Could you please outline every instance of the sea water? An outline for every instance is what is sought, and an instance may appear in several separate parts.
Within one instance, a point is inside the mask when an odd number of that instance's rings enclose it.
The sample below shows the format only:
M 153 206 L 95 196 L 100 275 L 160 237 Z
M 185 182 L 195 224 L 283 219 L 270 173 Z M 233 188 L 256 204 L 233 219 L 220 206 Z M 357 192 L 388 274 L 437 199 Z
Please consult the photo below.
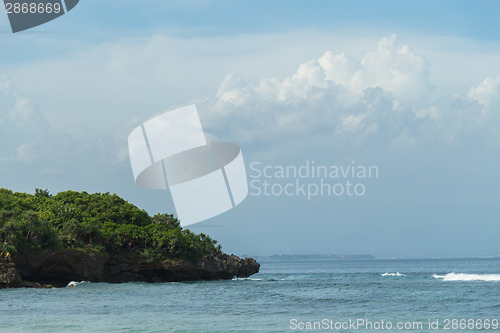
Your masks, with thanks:
M 153 284 L 141 283 L 111 284 L 82 282 L 71 288 L 51 289 L 0 289 L 0 332 L 245 332 L 308 332 L 312 331 L 349 332 L 385 331 L 426 332 L 500 332 L 500 258 L 484 259 L 369 260 L 316 260 L 272 261 L 262 260 L 260 273 L 246 279 Z

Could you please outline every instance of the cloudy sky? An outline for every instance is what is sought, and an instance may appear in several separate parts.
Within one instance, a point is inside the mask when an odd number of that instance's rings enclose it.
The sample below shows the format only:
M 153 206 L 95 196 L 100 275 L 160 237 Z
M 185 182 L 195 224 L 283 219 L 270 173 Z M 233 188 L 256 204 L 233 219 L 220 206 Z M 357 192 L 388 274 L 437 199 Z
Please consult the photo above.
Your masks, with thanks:
M 499 3 L 494 1 L 235 1 L 83 0 L 71 12 L 45 25 L 12 35 L 5 11 L 0 13 L 0 187 L 31 193 L 38 187 L 56 193 L 67 189 L 116 193 L 151 213 L 176 211 L 168 192 L 141 189 L 135 185 L 128 156 L 127 138 L 132 129 L 160 112 L 195 103 L 209 139 L 238 143 L 242 149 L 250 181 L 258 173 L 249 166 L 302 166 L 308 162 L 328 166 L 377 166 L 379 178 L 351 180 L 362 183 L 367 192 L 362 196 L 277 196 L 251 195 L 234 210 L 191 227 L 192 231 L 209 233 L 230 253 L 257 255 L 288 253 L 372 254 L 378 257 L 486 256 L 500 255 L 500 175 L 500 42 Z M 297 180 L 273 178 L 268 181 L 283 185 Z M 326 180 L 340 183 L 346 179 Z

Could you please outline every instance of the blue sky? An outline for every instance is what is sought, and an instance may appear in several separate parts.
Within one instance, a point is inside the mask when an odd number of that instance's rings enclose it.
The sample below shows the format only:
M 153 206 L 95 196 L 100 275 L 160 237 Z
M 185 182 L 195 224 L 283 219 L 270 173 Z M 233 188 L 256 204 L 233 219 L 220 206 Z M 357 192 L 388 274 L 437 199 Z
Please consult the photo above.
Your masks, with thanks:
M 365 27 L 388 29 L 401 28 L 418 33 L 429 33 L 445 35 L 457 35 L 485 39 L 492 39 L 496 38 L 497 16 L 499 8 L 498 2 L 492 0 L 475 2 L 467 1 L 397 1 L 383 0 L 379 1 L 321 0 L 307 2 L 300 0 L 286 1 L 230 1 L 226 0 L 204 1 L 149 1 L 140 7 L 133 1 L 125 1 L 117 2 L 109 1 L 105 3 L 90 0 L 79 4 L 79 15 L 84 21 L 74 20 L 74 24 L 92 23 L 94 27 L 102 27 L 119 33 L 124 31 L 149 32 L 153 29 L 173 31 L 181 36 L 198 35 L 256 33 L 306 28 L 321 29 Z M 95 10 L 97 3 L 99 10 Z
M 247 166 L 256 161 L 266 165 L 302 165 L 306 160 L 325 165 L 378 165 L 381 178 L 366 182 L 367 192 L 364 197 L 318 197 L 308 201 L 302 197 L 248 197 L 241 205 L 222 215 L 192 227 L 194 231 L 207 233 L 219 240 L 226 251 L 241 254 L 308 253 L 370 253 L 379 257 L 488 256 L 500 254 L 496 236 L 500 231 L 499 210 L 500 90 L 499 2 L 493 1 L 146 1 L 83 0 L 71 12 L 54 21 L 28 31 L 12 34 L 5 14 L 0 12 L 0 128 L 2 139 L 0 150 L 0 186 L 32 193 L 37 186 L 55 192 L 69 189 L 117 193 L 150 213 L 175 211 L 168 192 L 145 191 L 134 184 L 127 153 L 127 134 L 140 123 L 167 109 L 197 103 L 203 125 L 211 138 L 240 144 Z

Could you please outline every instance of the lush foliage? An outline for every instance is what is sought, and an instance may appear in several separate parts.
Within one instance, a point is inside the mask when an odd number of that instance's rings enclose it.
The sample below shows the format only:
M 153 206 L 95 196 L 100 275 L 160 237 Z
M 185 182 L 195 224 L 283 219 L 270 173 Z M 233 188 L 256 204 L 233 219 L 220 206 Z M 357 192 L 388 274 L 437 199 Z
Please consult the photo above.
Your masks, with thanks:
M 220 254 L 220 245 L 205 234 L 196 234 L 181 228 L 177 219 L 167 214 L 158 214 L 151 217 L 144 211 L 129 203 L 115 194 L 103 193 L 89 194 L 85 192 L 65 191 L 53 196 L 46 190 L 36 189 L 35 194 L 17 193 L 4 189 L 0 189 L 0 249 L 14 253 L 20 250 L 35 250 L 44 248 L 71 247 L 82 248 L 110 253 L 125 249 L 141 254 L 147 262 L 172 258 L 180 258 L 194 260 L 206 256 Z

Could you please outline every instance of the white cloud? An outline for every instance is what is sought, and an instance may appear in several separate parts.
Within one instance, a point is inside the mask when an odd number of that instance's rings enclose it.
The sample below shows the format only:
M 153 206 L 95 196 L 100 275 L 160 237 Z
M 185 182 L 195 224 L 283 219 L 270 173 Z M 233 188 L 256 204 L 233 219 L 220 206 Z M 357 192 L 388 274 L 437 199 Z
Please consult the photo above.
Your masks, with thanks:
M 450 82 L 468 87 L 477 81 L 477 75 L 486 71 L 484 63 L 495 65 L 496 58 L 475 43 L 474 50 L 480 49 L 485 52 L 478 55 L 470 54 L 470 41 L 424 36 L 404 36 L 404 43 L 400 43 L 394 35 L 381 39 L 378 31 L 363 32 L 363 36 L 340 34 L 322 31 L 293 31 L 284 33 L 187 38 L 175 38 L 161 33 L 148 36 L 117 39 L 98 44 L 86 45 L 77 43 L 49 44 L 51 48 L 66 50 L 54 56 L 10 65 L 5 70 L 27 94 L 35 100 L 52 129 L 83 133 L 89 128 L 104 130 L 126 126 L 130 119 L 139 118 L 146 120 L 152 114 L 202 100 L 206 96 L 212 96 L 227 73 L 237 73 L 241 80 L 247 82 L 246 87 L 229 80 L 219 88 L 219 101 L 227 104 L 217 110 L 222 114 L 229 112 L 230 105 L 241 110 L 248 100 L 271 103 L 302 103 L 319 105 L 321 98 L 348 108 L 362 100 L 365 89 L 379 87 L 392 96 L 392 103 L 402 109 L 408 104 L 418 104 L 420 109 L 426 107 L 427 95 L 431 93 L 435 99 L 445 96 L 435 94 L 450 87 Z M 304 116 L 290 115 L 284 108 L 277 118 L 282 124 L 304 120 Z M 433 89 L 436 83 L 443 82 L 443 75 L 446 82 Z M 414 50 L 406 44 L 418 46 Z M 430 62 L 434 65 L 430 76 Z M 440 45 L 445 45 L 447 49 L 439 49 Z M 464 69 L 463 63 L 471 64 Z
M 217 92 L 216 96 L 222 102 L 226 103 L 230 103 L 236 106 L 242 105 L 247 103 L 253 99 L 253 91 L 243 79 L 239 76 L 235 74 L 228 74 L 225 78 Z
M 240 78 L 233 74 L 227 75 L 216 96 L 224 102 L 240 105 L 251 99 L 255 93 L 259 99 L 286 102 L 305 100 L 323 93 L 335 94 L 345 105 L 359 100 L 366 89 L 379 87 L 393 94 L 396 100 L 406 103 L 413 103 L 425 97 L 430 89 L 428 67 L 427 61 L 421 56 L 417 55 L 407 46 L 398 46 L 395 34 L 388 38 L 383 38 L 378 42 L 376 50 L 365 52 L 361 59 L 356 59 L 343 53 L 338 54 L 328 51 L 318 59 L 301 64 L 295 74 L 280 81 L 276 78 L 266 79 L 261 80 L 257 86 L 251 87 Z
M 29 143 L 24 143 L 17 147 L 16 152 L 17 150 L 16 158 L 18 161 L 25 162 L 30 162 L 37 159 L 40 156 L 36 156 L 38 155 L 38 151 L 36 149 L 35 144 L 36 143 L 33 142 Z
M 33 101 L 18 90 L 12 81 L 4 76 L 0 76 L 0 131 L 1 135 L 0 154 L 0 160 L 14 165 L 18 163 L 31 165 L 34 173 L 43 172 L 56 168 L 63 168 L 73 174 L 77 174 L 83 169 L 87 169 L 96 165 L 103 169 L 112 168 L 117 165 L 128 161 L 126 141 L 127 128 L 119 132 L 99 132 L 87 130 L 84 134 L 50 130 L 48 124 Z
M 0 157 L 3 159 L 15 159 L 18 150 L 24 145 L 28 145 L 45 136 L 48 131 L 48 123 L 44 120 L 39 111 L 32 101 L 17 90 L 11 80 L 4 76 L 0 76 L 0 131 L 2 134 L 2 142 L 0 146 Z
M 316 139 L 333 147 L 368 144 L 397 144 L 405 146 L 431 140 L 455 140 L 465 131 L 477 131 L 477 120 L 485 117 L 498 98 L 498 79 L 491 78 L 471 88 L 466 98 L 461 95 L 446 98 L 437 104 L 430 102 L 427 96 L 433 89 L 430 79 L 430 62 L 409 46 L 399 42 L 395 34 L 370 43 L 371 49 L 345 47 L 352 52 L 339 49 L 325 52 L 317 58 L 302 62 L 290 75 L 257 78 L 256 73 L 269 72 L 269 63 L 259 70 L 238 66 L 245 75 L 227 74 L 212 98 L 201 99 L 199 93 L 187 93 L 174 101 L 171 97 L 180 90 L 187 91 L 188 82 L 198 82 L 192 77 L 218 77 L 206 68 L 207 64 L 215 64 L 215 52 L 221 45 L 210 40 L 182 41 L 159 35 L 144 39 L 129 39 L 101 45 L 75 55 L 25 68 L 21 73 L 37 72 L 28 76 L 31 80 L 30 87 L 39 87 L 37 101 L 49 95 L 41 78 L 53 83 L 64 82 L 58 92 L 57 106 L 60 110 L 55 113 L 44 103 L 44 118 L 29 99 L 13 92 L 12 84 L 5 80 L 1 81 L 1 91 L 11 91 L 2 97 L 9 112 L 0 112 L 0 124 L 8 117 L 8 129 L 22 126 L 27 134 L 15 135 L 9 146 L 11 156 L 26 159 L 27 151 L 41 151 L 43 145 L 49 147 L 47 155 L 66 149 L 62 143 L 56 150 L 55 136 L 63 142 L 70 142 L 81 149 L 92 142 L 105 152 L 100 155 L 113 155 L 112 160 L 126 161 L 126 132 L 133 126 L 128 119 L 147 117 L 171 105 L 184 105 L 192 101 L 198 102 L 202 120 L 215 138 L 230 139 L 249 144 L 259 144 L 269 151 L 284 142 L 296 142 Z M 263 39 L 255 39 L 248 48 L 255 55 L 255 46 Z M 46 117 L 53 126 L 55 117 L 60 124 L 52 127 L 53 133 L 49 132 Z M 216 61 L 231 63 L 226 57 Z M 177 83 L 177 89 L 170 83 L 166 85 L 162 81 Z M 240 63 L 251 63 L 245 56 Z M 45 135 L 52 139 L 35 140 Z M 206 59 L 206 65 L 194 59 Z M 223 65 L 218 71 L 232 67 Z M 194 64 L 187 70 L 185 63 Z M 62 113 L 61 105 L 69 111 Z M 112 148 L 105 148 L 104 141 Z M 118 128 L 120 135 L 113 134 Z M 219 42 L 229 41 L 223 38 Z M 159 91 L 165 91 L 166 97 Z
M 380 39 L 374 49 L 355 55 L 327 51 L 320 58 L 301 63 L 295 73 L 280 80 L 276 77 L 260 79 L 256 84 L 247 83 L 244 79 L 236 74 L 228 74 L 220 86 L 215 97 L 204 102 L 200 107 L 208 128 L 218 135 L 249 144 L 259 143 L 263 150 L 274 151 L 274 145 L 311 140 L 320 135 L 323 143 L 333 147 L 390 146 L 394 145 L 404 149 L 415 145 L 432 149 L 431 142 L 437 142 L 461 144 L 465 140 L 480 140 L 494 125 L 490 122 L 481 122 L 500 96 L 500 78 L 489 78 L 471 88 L 468 95 L 456 94 L 434 103 L 427 98 L 433 87 L 429 80 L 430 62 L 407 46 L 398 44 L 396 35 Z
M 448 145 L 498 144 L 497 121 L 488 115 L 494 112 L 498 97 L 498 83 L 493 74 L 489 80 L 475 82 L 456 94 L 436 102 L 427 95 L 436 91 L 431 71 L 433 62 L 422 55 L 421 48 L 413 49 L 393 36 L 366 41 L 324 40 L 311 43 L 295 43 L 293 38 L 244 36 L 210 39 L 180 40 L 161 35 L 146 38 L 130 39 L 106 43 L 48 60 L 43 60 L 10 70 L 24 93 L 19 93 L 8 80 L 0 80 L 0 127 L 9 141 L 0 148 L 1 160 L 9 158 L 47 170 L 61 170 L 73 174 L 89 169 L 101 174 L 116 167 L 128 168 L 126 138 L 134 125 L 131 120 L 143 121 L 167 108 L 197 103 L 204 128 L 211 131 L 211 138 L 239 142 L 250 160 L 252 155 L 277 160 L 302 158 L 306 152 L 310 156 L 343 156 L 356 155 L 368 159 L 383 154 L 409 153 L 416 151 L 430 153 Z M 332 44 L 334 49 L 324 52 Z
M 483 106 L 483 110 L 481 116 L 482 119 L 488 118 L 494 112 L 496 117 L 500 117 L 500 113 L 497 108 L 500 107 L 500 76 L 496 77 L 489 77 L 483 80 L 479 85 L 471 87 L 468 93 L 469 99 L 477 102 Z
M 396 34 L 387 38 L 383 38 L 378 42 L 376 50 L 366 53 L 361 60 L 362 70 L 355 74 L 355 85 L 359 86 L 361 90 L 371 87 L 378 86 L 392 93 L 396 99 L 409 103 L 414 103 L 423 98 L 428 92 L 430 88 L 428 80 L 429 74 L 428 69 L 429 65 L 423 57 L 414 53 L 408 45 L 398 46 Z
M 407 45 L 400 46 L 397 42 L 397 36 L 394 34 L 389 37 L 383 38 L 378 42 L 375 50 L 364 53 L 360 60 L 344 53 L 336 54 L 328 50 L 318 61 L 325 73 L 325 79 L 344 87 L 342 91 L 344 95 L 338 97 L 346 102 L 353 102 L 361 97 L 364 90 L 371 87 L 380 87 L 392 93 L 397 100 L 406 103 L 414 103 L 427 95 L 430 89 L 429 79 L 429 63 L 422 56 L 418 55 Z
M 33 57 L 13 61 L 3 70 L 36 102 L 52 129 L 78 131 L 84 132 L 83 127 L 98 128 L 102 130 L 126 125 L 130 119 L 141 117 L 143 121 L 152 114 L 185 105 L 202 97 L 213 95 L 226 74 L 234 72 L 251 82 L 270 75 L 282 79 L 301 62 L 323 52 L 329 44 L 339 50 L 357 52 L 363 48 L 366 40 L 376 41 L 375 37 L 352 38 L 348 36 L 317 31 L 294 31 L 272 34 L 257 34 L 183 38 L 177 38 L 161 33 L 137 37 L 121 38 L 100 43 L 86 44 L 73 40 L 52 39 L 40 41 L 37 36 L 29 36 L 34 44 L 60 51 L 48 57 Z M 9 40 L 5 47 L 14 49 L 19 46 Z

